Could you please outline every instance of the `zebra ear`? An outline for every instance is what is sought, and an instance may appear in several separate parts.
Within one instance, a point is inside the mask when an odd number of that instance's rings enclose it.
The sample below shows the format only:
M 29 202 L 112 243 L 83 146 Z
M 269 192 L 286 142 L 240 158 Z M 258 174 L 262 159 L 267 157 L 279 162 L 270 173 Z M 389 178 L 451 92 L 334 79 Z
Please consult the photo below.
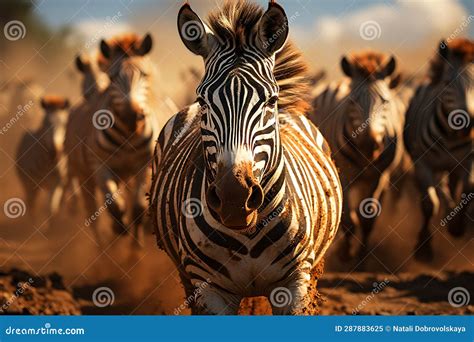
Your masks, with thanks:
M 396 66 L 396 60 L 394 56 L 391 56 L 390 60 L 389 61 L 385 66 L 381 72 L 382 76 L 384 78 L 389 76 L 392 75 L 395 70 Z
M 345 55 L 341 60 L 340 65 L 341 63 L 341 68 L 346 76 L 351 77 L 352 77 L 352 68 L 350 63 L 346 57 Z
M 143 39 L 140 45 L 136 50 L 136 52 L 139 56 L 143 56 L 147 54 L 151 51 L 152 47 L 152 38 L 150 34 L 148 32 Z
M 275 54 L 283 48 L 287 40 L 289 32 L 288 19 L 284 10 L 282 7 L 273 1 L 271 1 L 267 10 L 260 20 L 258 27 L 258 33 L 263 49 L 270 54 Z
M 440 55 L 445 59 L 447 59 L 449 51 L 449 49 L 446 41 L 444 39 L 440 42 L 438 50 L 439 55 Z
M 209 38 L 210 34 L 206 30 L 205 26 L 197 14 L 193 11 L 188 3 L 185 3 L 181 8 L 178 14 L 177 24 L 180 37 L 186 47 L 193 53 L 206 58 L 210 50 L 210 43 Z
M 391 78 L 390 80 L 389 87 L 390 89 L 394 89 L 398 87 L 400 84 L 402 79 L 402 75 L 403 74 L 399 73 L 398 74 Z
M 77 55 L 75 59 L 75 64 L 77 69 L 83 74 L 90 65 L 89 61 L 85 58 L 80 56 L 81 55 Z
M 111 56 L 111 51 L 110 47 L 105 40 L 101 40 L 100 45 L 100 50 L 103 56 L 107 59 L 109 59 Z

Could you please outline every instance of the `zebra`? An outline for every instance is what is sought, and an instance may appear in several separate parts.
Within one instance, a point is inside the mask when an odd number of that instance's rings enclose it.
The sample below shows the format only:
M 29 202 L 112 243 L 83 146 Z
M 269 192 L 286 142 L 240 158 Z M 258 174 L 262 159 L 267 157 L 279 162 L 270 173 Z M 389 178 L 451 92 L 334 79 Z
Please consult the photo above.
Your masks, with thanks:
M 150 165 L 153 154 L 153 145 L 158 135 L 158 125 L 155 111 L 154 77 L 155 69 L 148 55 L 152 47 L 152 37 L 148 34 L 141 38 L 134 34 L 125 34 L 100 43 L 100 67 L 107 73 L 110 83 L 95 101 L 89 101 L 84 109 L 71 114 L 66 133 L 66 148 L 68 159 L 69 178 L 78 178 L 86 209 L 93 219 L 88 221 L 99 245 L 103 244 L 97 230 L 95 213 L 97 208 L 95 193 L 97 187 L 105 199 L 105 206 L 113 219 L 113 229 L 116 234 L 122 235 L 128 232 L 128 225 L 133 232 L 134 242 L 141 246 L 140 228 L 146 209 L 146 193 L 151 170 Z M 127 199 L 122 194 L 121 185 L 125 185 L 127 189 Z M 131 216 L 126 223 L 127 213 Z
M 243 1 L 226 1 L 220 10 L 212 11 L 205 25 L 187 2 L 181 7 L 177 19 L 180 36 L 187 49 L 204 58 L 205 72 L 197 90 L 198 100 L 172 117 L 164 127 L 157 141 L 153 166 L 153 178 L 149 201 L 159 247 L 165 250 L 176 266 L 187 296 L 195 299 L 191 304 L 192 314 L 237 314 L 242 298 L 257 296 L 269 296 L 274 314 L 301 314 L 309 300 L 310 272 L 322 259 L 337 232 L 342 208 L 342 192 L 336 169 L 329 155 L 329 148 L 320 132 L 303 114 L 309 106 L 305 98 L 308 90 L 305 64 L 299 51 L 288 40 L 288 20 L 283 8 L 271 0 L 266 11 L 258 5 Z M 278 300 L 279 295 L 287 299 L 283 303 Z
M 66 124 L 68 115 L 67 110 L 69 103 L 68 99 L 61 96 L 53 95 L 47 95 L 41 98 L 41 105 L 44 111 L 44 117 L 42 123 L 38 129 L 32 132 L 26 132 L 22 137 L 18 146 L 16 154 L 16 167 L 19 178 L 24 190 L 26 198 L 26 204 L 31 214 L 32 219 L 37 222 L 36 207 L 36 202 L 39 190 L 45 190 L 48 194 L 48 210 L 47 214 L 49 225 L 58 212 L 63 189 L 64 169 L 65 165 L 59 162 L 63 153 L 63 147 Z
M 381 210 L 381 197 L 390 184 L 391 175 L 401 166 L 404 153 L 402 134 L 403 130 L 405 106 L 394 90 L 398 85 L 400 77 L 389 79 L 396 69 L 396 59 L 376 51 L 355 52 L 349 57 L 343 56 L 341 60 L 341 69 L 348 78 L 340 82 L 327 85 L 313 100 L 313 108 L 309 117 L 321 130 L 332 150 L 336 165 L 339 169 L 344 195 L 342 225 L 344 237 L 337 253 L 342 261 L 350 261 L 355 255 L 359 268 L 363 268 L 368 252 L 368 243 L 375 221 Z M 361 240 L 358 248 L 354 242 L 356 234 L 360 234 Z
M 90 107 L 91 103 L 95 103 L 101 95 L 106 87 L 107 82 L 106 77 L 100 69 L 100 58 L 95 58 L 91 55 L 79 54 L 75 58 L 74 62 L 76 69 L 82 74 L 81 85 L 81 100 L 70 109 L 69 117 L 83 116 L 83 115 L 87 116 L 87 112 L 90 111 Z M 78 195 L 80 192 L 78 181 L 70 170 L 66 169 L 65 175 L 63 197 L 60 202 L 64 203 L 65 201 L 69 202 L 68 208 L 71 214 L 75 214 L 77 211 L 77 201 L 79 200 Z M 63 156 L 66 161 L 68 156 Z M 67 160 L 64 164 L 67 166 Z
M 445 200 L 450 209 L 460 207 L 453 219 L 448 222 L 448 231 L 454 236 L 461 236 L 468 225 L 472 226 L 472 220 L 467 213 L 468 205 L 456 205 L 463 201 L 463 196 L 472 196 L 474 189 L 473 143 L 474 137 L 473 123 L 474 115 L 474 41 L 463 38 L 457 38 L 449 42 L 441 41 L 437 52 L 431 62 L 428 81 L 419 86 L 407 109 L 404 137 L 406 148 L 413 161 L 416 181 L 421 192 L 421 206 L 424 220 L 415 247 L 415 259 L 426 262 L 433 260 L 432 237 L 430 222 L 440 211 L 440 197 Z M 447 174 L 448 186 L 443 186 L 442 177 Z

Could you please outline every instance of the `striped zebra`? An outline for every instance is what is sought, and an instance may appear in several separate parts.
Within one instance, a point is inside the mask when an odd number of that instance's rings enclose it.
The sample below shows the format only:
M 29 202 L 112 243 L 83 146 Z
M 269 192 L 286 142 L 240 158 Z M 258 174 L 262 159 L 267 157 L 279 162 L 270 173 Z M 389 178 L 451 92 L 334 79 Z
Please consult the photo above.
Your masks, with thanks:
M 83 116 L 83 115 L 87 117 L 87 112 L 91 111 L 91 104 L 95 103 L 101 95 L 106 87 L 106 77 L 100 69 L 99 62 L 101 60 L 90 55 L 80 54 L 82 55 L 77 55 L 74 61 L 76 68 L 82 75 L 81 84 L 81 92 L 82 98 L 80 102 L 73 106 L 70 110 L 70 117 Z M 74 173 L 68 170 L 66 171 L 65 188 L 63 194 L 63 198 L 61 202 L 66 201 L 70 203 L 69 207 L 69 211 L 73 214 L 77 212 L 77 201 L 79 200 L 78 195 L 80 193 L 80 189 L 77 178 L 73 177 Z
M 177 266 L 187 296 L 197 299 L 191 303 L 192 314 L 237 314 L 241 298 L 264 295 L 270 298 L 274 314 L 301 314 L 309 300 L 310 271 L 320 262 L 335 236 L 339 224 L 342 207 L 341 188 L 335 167 L 330 159 L 328 147 L 319 131 L 302 115 L 309 106 L 304 99 L 308 89 L 305 85 L 306 67 L 299 52 L 289 43 L 285 44 L 288 33 L 288 19 L 282 7 L 271 1 L 266 13 L 260 6 L 243 1 L 226 1 L 220 10 L 211 13 L 206 26 L 186 2 L 178 13 L 178 28 L 182 40 L 190 51 L 204 58 L 205 73 L 197 89 L 198 101 L 171 118 L 161 132 L 156 146 L 150 202 L 151 214 L 156 225 L 157 241 Z
M 158 134 L 158 127 L 155 113 L 154 66 L 148 56 L 152 46 L 152 38 L 148 33 L 143 39 L 134 34 L 126 34 L 101 43 L 100 64 L 111 82 L 95 101 L 89 101 L 86 108 L 71 114 L 66 133 L 66 150 L 68 157 L 69 178 L 78 178 L 87 211 L 92 219 L 89 223 L 100 245 L 101 241 L 97 229 L 95 212 L 98 208 L 95 193 L 97 188 L 104 197 L 105 203 L 100 207 L 106 207 L 113 219 L 113 229 L 118 234 L 127 233 L 128 225 L 133 232 L 135 243 L 141 243 L 140 228 L 146 208 L 146 193 L 151 170 L 149 166 L 153 155 L 153 146 Z M 126 186 L 127 197 L 123 196 L 121 187 Z M 127 214 L 131 215 L 127 222 Z
M 431 218 L 439 213 L 440 203 L 440 196 L 445 200 L 450 209 L 454 210 L 456 214 L 448 223 L 448 231 L 455 236 L 461 236 L 469 225 L 473 227 L 472 218 L 467 215 L 468 205 L 462 205 L 463 196 L 472 196 L 474 189 L 474 173 L 473 148 L 474 132 L 473 128 L 474 118 L 474 41 L 458 37 L 448 43 L 441 41 L 436 55 L 431 61 L 429 82 L 419 86 L 407 110 L 404 138 L 407 150 L 413 161 L 417 183 L 421 192 L 421 206 L 424 218 L 415 249 L 415 257 L 423 262 L 433 260 L 430 225 Z M 442 178 L 447 174 L 448 186 L 443 186 Z
M 402 135 L 405 107 L 395 91 L 398 77 L 394 80 L 389 79 L 396 67 L 395 57 L 388 58 L 384 54 L 373 51 L 365 51 L 341 58 L 341 69 L 348 78 L 341 82 L 328 85 L 315 97 L 310 118 L 321 130 L 328 140 L 336 164 L 339 169 L 344 193 L 344 206 L 342 222 L 344 238 L 338 253 L 341 259 L 347 261 L 355 254 L 359 262 L 358 266 L 363 267 L 368 251 L 368 243 L 374 223 L 381 210 L 381 196 L 390 184 L 390 178 L 394 171 L 400 166 L 404 152 Z M 362 237 L 359 246 L 355 246 L 354 240 L 357 233 Z
M 26 196 L 26 203 L 33 218 L 36 222 L 37 217 L 36 212 L 36 202 L 39 190 L 45 190 L 48 194 L 48 210 L 47 215 L 49 223 L 58 212 L 63 189 L 63 183 L 65 166 L 59 162 L 63 153 L 65 129 L 68 115 L 67 110 L 69 106 L 69 101 L 64 97 L 53 95 L 46 95 L 41 100 L 41 105 L 44 110 L 44 116 L 43 121 L 39 128 L 33 132 L 28 132 L 23 135 L 19 144 L 16 155 L 16 164 L 17 172 Z

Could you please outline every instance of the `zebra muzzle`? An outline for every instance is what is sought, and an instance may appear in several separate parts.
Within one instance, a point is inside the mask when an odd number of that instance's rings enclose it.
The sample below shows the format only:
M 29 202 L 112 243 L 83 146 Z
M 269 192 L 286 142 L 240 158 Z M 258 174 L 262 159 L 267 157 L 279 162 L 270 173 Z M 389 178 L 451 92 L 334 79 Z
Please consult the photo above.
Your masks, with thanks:
M 262 188 L 251 172 L 244 171 L 237 169 L 225 171 L 221 169 L 217 175 L 216 180 L 209 185 L 206 194 L 207 203 L 210 209 L 216 213 L 222 224 L 232 229 L 243 229 L 256 224 L 257 218 L 257 211 L 263 203 L 264 195 Z

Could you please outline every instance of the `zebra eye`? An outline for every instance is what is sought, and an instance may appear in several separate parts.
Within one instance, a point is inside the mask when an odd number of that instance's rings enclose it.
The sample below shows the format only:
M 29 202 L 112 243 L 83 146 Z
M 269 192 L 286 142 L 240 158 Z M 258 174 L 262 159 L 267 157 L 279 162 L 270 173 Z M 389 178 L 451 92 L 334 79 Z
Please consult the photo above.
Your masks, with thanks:
M 278 96 L 273 96 L 267 101 L 266 106 L 267 107 L 274 107 L 276 104 L 278 100 Z

